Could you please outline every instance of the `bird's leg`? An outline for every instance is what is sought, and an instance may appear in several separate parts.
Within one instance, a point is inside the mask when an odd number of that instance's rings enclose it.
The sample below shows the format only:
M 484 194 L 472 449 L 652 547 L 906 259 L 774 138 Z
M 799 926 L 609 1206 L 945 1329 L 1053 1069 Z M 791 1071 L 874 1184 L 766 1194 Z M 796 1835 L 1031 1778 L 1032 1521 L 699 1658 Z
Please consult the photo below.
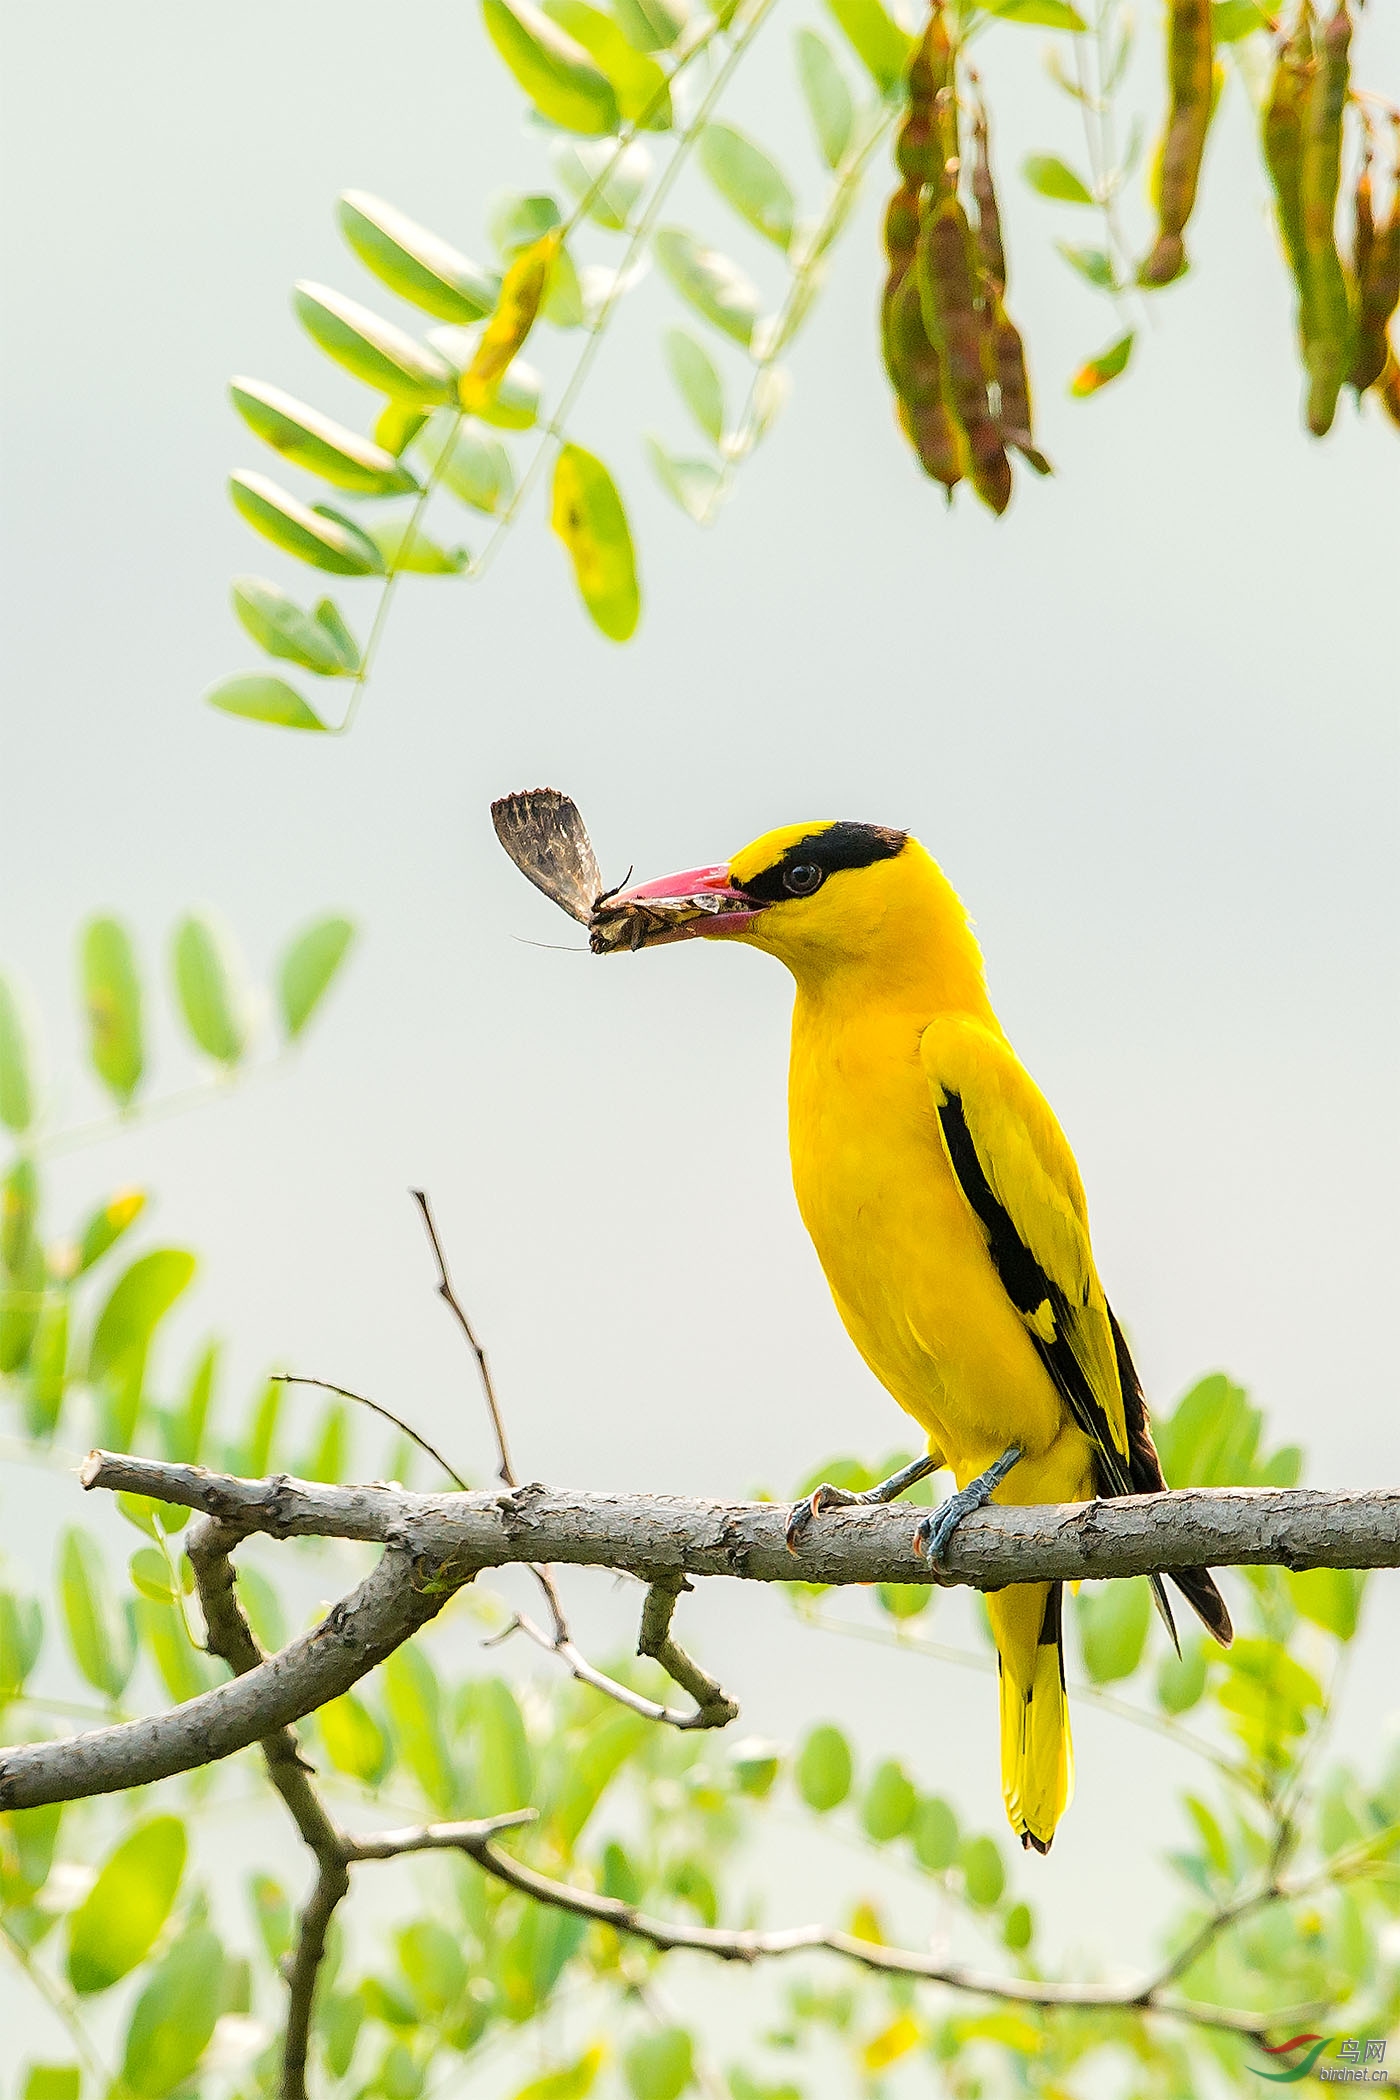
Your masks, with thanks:
M 912 1461 L 885 1480 L 865 1491 L 844 1490 L 827 1483 L 820 1484 L 810 1495 L 794 1505 L 789 1515 L 786 1528 L 786 1542 L 789 1550 L 795 1553 L 813 1519 L 825 1510 L 857 1506 L 882 1505 L 893 1501 L 939 1466 L 943 1460 L 933 1455 L 927 1454 Z
M 914 1535 L 914 1550 L 939 1565 L 944 1562 L 954 1532 L 965 1516 L 985 1505 L 994 1491 L 1023 1455 L 1020 1447 L 1011 1446 L 986 1470 L 920 1520 Z

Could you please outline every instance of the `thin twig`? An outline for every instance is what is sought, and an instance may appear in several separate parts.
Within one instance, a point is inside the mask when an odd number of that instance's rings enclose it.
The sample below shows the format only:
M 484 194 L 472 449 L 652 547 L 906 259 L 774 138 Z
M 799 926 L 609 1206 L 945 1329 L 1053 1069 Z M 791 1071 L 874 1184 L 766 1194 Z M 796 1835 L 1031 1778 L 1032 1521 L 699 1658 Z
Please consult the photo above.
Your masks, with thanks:
M 696 1711 L 688 1713 L 642 1697 L 592 1665 L 575 1646 L 552 1571 L 546 1564 L 530 1563 L 530 1570 L 545 1597 L 554 1630 L 551 1636 L 521 1614 L 499 1639 L 518 1629 L 559 1657 L 577 1680 L 649 1719 L 684 1730 L 724 1726 L 738 1716 L 739 1706 L 669 1638 L 669 1626 L 683 1582 L 651 1586 L 644 1603 L 638 1653 L 657 1659 L 670 1676 L 696 1699 Z M 438 1271 L 437 1293 L 449 1308 L 473 1354 L 497 1446 L 499 1479 L 513 1491 L 521 1486 L 509 1450 L 502 1411 L 486 1351 L 453 1285 L 429 1199 L 421 1188 L 410 1192 L 420 1211 Z
M 313 1387 L 349 1400 L 375 1413 L 395 1426 L 414 1444 L 432 1459 L 461 1491 L 470 1492 L 468 1483 L 433 1445 L 404 1419 L 383 1405 L 361 1394 L 322 1378 L 298 1374 L 272 1373 L 271 1382 Z

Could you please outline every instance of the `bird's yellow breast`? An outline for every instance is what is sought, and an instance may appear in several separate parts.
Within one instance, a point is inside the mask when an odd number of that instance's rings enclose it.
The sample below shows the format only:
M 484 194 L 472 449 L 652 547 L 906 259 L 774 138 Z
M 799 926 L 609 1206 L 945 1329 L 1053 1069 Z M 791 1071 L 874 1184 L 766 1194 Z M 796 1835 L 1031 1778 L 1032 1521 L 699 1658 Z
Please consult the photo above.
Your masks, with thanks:
M 948 1165 L 918 1049 L 924 1018 L 917 1009 L 852 1004 L 802 988 L 794 1015 L 789 1094 L 791 1158 L 797 1201 L 847 1330 L 873 1373 L 920 1424 L 961 1481 L 980 1471 L 1015 1439 L 1032 1462 L 1065 1443 L 1063 1405 L 996 1273 L 981 1234 Z M 1072 1476 L 1085 1464 L 1077 1449 L 1060 1453 Z M 1036 1468 L 1017 1468 L 1029 1482 Z

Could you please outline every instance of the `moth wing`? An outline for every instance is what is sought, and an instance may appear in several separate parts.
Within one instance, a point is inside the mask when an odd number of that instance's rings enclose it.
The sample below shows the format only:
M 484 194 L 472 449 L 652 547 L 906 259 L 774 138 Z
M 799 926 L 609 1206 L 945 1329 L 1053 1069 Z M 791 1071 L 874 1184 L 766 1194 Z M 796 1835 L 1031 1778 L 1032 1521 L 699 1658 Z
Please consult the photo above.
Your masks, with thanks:
M 514 793 L 491 803 L 491 815 L 496 834 L 508 855 L 532 884 L 578 922 L 586 925 L 603 886 L 594 853 L 578 808 L 570 798 L 556 790 L 544 788 Z

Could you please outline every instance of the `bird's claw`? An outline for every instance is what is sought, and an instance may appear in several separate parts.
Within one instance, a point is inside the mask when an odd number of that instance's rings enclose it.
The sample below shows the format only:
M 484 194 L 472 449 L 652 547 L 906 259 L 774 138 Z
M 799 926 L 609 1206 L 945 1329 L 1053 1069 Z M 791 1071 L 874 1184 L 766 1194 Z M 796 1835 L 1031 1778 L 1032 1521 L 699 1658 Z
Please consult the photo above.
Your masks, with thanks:
M 789 1552 L 797 1554 L 813 1520 L 825 1510 L 846 1505 L 853 1498 L 825 1481 L 819 1485 L 806 1497 L 795 1503 L 790 1511 L 785 1528 L 785 1541 Z
M 946 1565 L 947 1554 L 954 1532 L 964 1516 L 979 1505 L 975 1497 L 965 1501 L 961 1494 L 955 1493 L 921 1519 L 915 1529 L 913 1544 L 915 1554 L 938 1566 Z

